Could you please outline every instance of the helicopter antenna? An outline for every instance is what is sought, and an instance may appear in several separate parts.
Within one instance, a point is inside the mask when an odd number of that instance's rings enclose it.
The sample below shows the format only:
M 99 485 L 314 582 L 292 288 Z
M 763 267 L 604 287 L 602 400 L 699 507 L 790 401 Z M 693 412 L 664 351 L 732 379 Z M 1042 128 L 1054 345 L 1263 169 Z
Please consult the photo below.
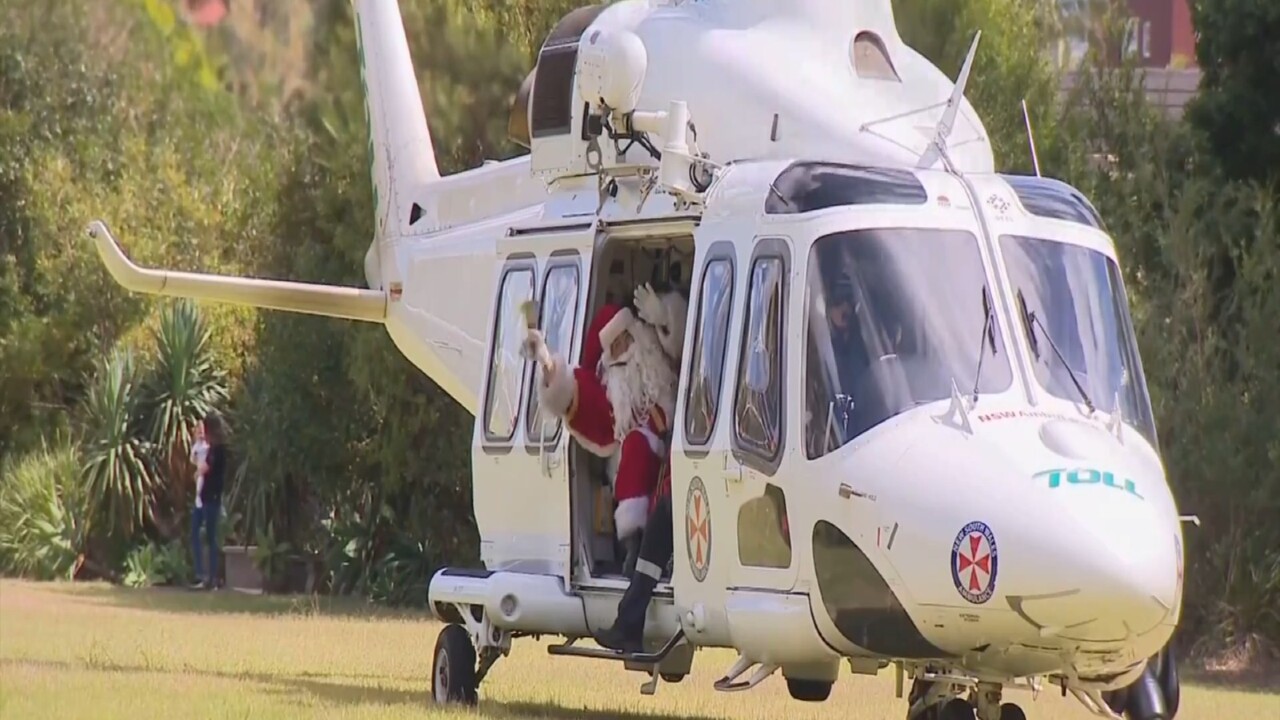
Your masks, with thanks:
M 975 36 L 945 109 L 937 125 L 934 137 L 921 157 L 917 167 L 923 170 L 930 167 L 941 157 L 949 168 L 953 166 L 946 152 L 947 140 L 952 130 L 960 108 L 982 33 L 979 29 Z
M 1035 173 L 1038 178 L 1042 176 L 1039 162 L 1030 119 L 1025 97 L 1022 101 L 1022 107 L 1029 143 Z

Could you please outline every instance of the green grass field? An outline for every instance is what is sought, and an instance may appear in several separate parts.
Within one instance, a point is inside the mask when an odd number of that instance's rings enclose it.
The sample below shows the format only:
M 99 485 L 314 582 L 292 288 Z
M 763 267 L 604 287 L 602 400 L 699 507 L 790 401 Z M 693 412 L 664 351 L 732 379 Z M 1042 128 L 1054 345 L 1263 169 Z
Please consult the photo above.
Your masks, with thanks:
M 547 656 L 544 642 L 518 641 L 511 657 L 500 661 L 483 685 L 478 711 L 443 711 L 429 704 L 427 679 L 438 625 L 416 613 L 392 613 L 338 600 L 255 597 L 232 592 L 190 593 L 179 590 L 131 590 L 95 584 L 38 584 L 0 580 L 0 719 L 192 718 L 438 718 L 442 717 L 525 718 L 821 718 L 896 720 L 905 716 L 905 702 L 895 699 L 891 671 L 876 678 L 843 675 L 828 703 L 808 704 L 791 700 L 780 677 L 771 678 L 751 692 L 716 694 L 710 686 L 734 658 L 726 651 L 705 651 L 697 654 L 693 674 L 679 685 L 661 684 L 655 697 L 643 697 L 637 691 L 644 677 L 610 663 Z M 1185 687 L 1179 720 L 1280 720 L 1280 691 L 1255 692 Z M 1011 694 L 1035 720 L 1063 720 L 1092 718 L 1074 702 L 1046 692 L 1033 702 L 1029 694 Z

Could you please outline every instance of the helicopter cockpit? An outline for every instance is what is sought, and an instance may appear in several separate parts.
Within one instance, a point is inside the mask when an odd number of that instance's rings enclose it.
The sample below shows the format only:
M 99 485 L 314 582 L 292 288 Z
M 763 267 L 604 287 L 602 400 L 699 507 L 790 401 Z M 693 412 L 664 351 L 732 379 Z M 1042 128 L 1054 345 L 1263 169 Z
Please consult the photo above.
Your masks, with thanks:
M 834 233 L 819 238 L 809 250 L 808 325 L 806 398 L 807 456 L 812 460 L 840 447 L 875 426 L 914 406 L 950 398 L 953 379 L 962 388 L 975 389 L 979 394 L 1001 392 L 1011 387 L 1012 372 L 999 327 L 986 322 L 989 296 L 976 238 L 964 231 L 916 229 L 868 229 Z
M 952 397 L 954 388 L 971 401 L 1013 390 L 1015 357 L 1001 326 L 1018 328 L 1020 336 L 1013 339 L 1029 358 L 1034 383 L 1051 397 L 1109 414 L 1119 407 L 1120 417 L 1156 447 L 1154 421 L 1119 266 L 1103 249 L 1107 243 L 1099 217 L 1080 193 L 1064 183 L 1036 177 L 1001 176 L 985 179 L 1012 189 L 1028 217 L 1014 229 L 994 224 L 992 232 L 1004 274 L 993 288 L 982 256 L 980 234 L 959 228 L 877 227 L 822 233 L 808 248 L 804 316 L 804 441 L 807 459 L 817 459 L 859 438 L 866 432 L 912 408 Z M 770 203 L 780 215 L 861 204 L 923 204 L 929 196 L 909 172 L 833 166 L 814 168 L 799 163 L 780 173 Z M 994 294 L 1002 292 L 1006 278 L 1015 306 L 1011 326 L 1000 323 Z

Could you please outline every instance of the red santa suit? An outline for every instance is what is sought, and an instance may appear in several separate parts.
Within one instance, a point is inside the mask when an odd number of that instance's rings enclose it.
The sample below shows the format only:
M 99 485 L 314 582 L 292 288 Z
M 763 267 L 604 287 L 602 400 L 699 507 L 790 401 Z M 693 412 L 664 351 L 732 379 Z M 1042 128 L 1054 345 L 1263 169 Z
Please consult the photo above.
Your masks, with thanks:
M 614 516 L 618 539 L 625 538 L 644 528 L 667 450 L 665 439 L 675 405 L 676 377 L 653 327 L 636 319 L 629 309 L 609 304 L 599 311 L 586 334 L 581 364 L 570 372 L 562 356 L 553 356 L 554 370 L 544 375 L 546 384 L 539 388 L 542 406 L 565 418 L 569 431 L 587 451 L 605 458 L 618 457 L 613 489 L 617 505 Z M 608 348 L 624 332 L 630 333 L 634 341 L 622 357 L 612 358 Z

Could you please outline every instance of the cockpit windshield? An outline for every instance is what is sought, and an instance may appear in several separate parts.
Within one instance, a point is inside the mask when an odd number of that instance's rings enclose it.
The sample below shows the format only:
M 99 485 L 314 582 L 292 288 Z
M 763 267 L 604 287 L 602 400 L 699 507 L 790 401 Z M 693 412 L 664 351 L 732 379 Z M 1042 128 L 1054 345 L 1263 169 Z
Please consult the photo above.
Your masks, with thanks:
M 1003 392 L 1013 384 L 1007 352 L 997 324 L 976 237 L 966 231 L 931 229 L 866 229 L 825 235 L 814 243 L 808 259 L 805 431 L 806 452 L 810 460 L 828 454 L 875 426 L 915 406 L 949 398 L 956 387 L 965 396 Z
M 1018 309 L 1031 351 L 1031 359 L 1037 380 L 1049 393 L 1111 413 L 1120 402 L 1122 418 L 1156 445 L 1153 416 L 1118 264 L 1104 254 L 1082 246 L 1038 238 L 1007 235 L 999 239 L 1012 290 L 1023 298 Z

